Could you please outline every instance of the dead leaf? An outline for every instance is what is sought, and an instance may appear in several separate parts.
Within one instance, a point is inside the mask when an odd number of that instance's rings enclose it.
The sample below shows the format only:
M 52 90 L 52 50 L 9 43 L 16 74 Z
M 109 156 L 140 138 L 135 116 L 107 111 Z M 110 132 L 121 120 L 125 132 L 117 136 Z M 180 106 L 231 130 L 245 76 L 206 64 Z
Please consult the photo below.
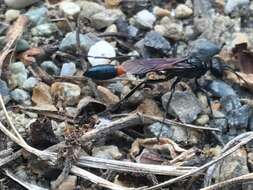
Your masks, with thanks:
M 160 140 L 158 143 L 157 138 L 148 138 L 146 139 L 137 139 L 134 141 L 130 150 L 130 154 L 133 158 L 134 157 L 138 154 L 139 154 L 140 150 L 142 147 L 153 150 L 157 150 L 162 151 L 160 150 L 167 151 L 168 151 L 173 159 L 178 156 L 178 153 L 181 153 L 186 151 L 186 149 L 181 148 L 178 144 L 168 138 L 160 138 Z

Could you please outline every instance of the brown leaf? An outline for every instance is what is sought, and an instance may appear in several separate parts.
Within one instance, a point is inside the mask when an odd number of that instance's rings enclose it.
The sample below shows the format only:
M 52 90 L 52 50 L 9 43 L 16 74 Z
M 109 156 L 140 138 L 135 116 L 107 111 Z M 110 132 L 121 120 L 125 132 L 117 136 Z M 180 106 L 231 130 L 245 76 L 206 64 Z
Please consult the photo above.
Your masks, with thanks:
M 237 44 L 233 50 L 232 50 L 235 57 L 238 61 L 238 65 L 240 69 L 240 71 L 246 73 L 246 74 L 253 73 L 253 52 L 247 48 L 247 43 L 243 43 L 241 44 Z

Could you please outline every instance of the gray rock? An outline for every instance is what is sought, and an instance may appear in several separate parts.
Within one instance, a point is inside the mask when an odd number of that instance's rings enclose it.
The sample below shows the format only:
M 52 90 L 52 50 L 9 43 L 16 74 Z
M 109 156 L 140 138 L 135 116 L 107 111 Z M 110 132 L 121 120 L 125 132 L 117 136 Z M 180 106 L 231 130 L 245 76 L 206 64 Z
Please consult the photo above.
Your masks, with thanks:
M 81 10 L 80 6 L 73 2 L 70 2 L 64 1 L 60 3 L 60 10 L 62 10 L 65 14 L 69 16 L 73 16 L 77 15 L 80 11 Z
M 175 132 L 171 129 L 172 128 L 166 125 L 164 125 L 158 122 L 157 122 L 155 123 L 154 123 L 144 128 L 144 131 L 147 136 L 152 137 L 157 137 L 160 133 L 161 128 L 162 128 L 161 135 L 161 137 L 171 138 L 173 136 L 173 132 Z
M 102 29 L 107 27 L 111 25 L 119 18 L 124 16 L 124 15 L 120 10 L 116 9 L 107 9 L 107 10 L 94 14 L 91 18 L 92 25 L 97 29 Z
M 191 44 L 190 53 L 190 55 L 195 56 L 202 60 L 203 61 L 205 61 L 209 59 L 220 52 L 220 47 L 217 46 L 217 45 L 210 41 L 204 38 L 200 38 L 202 39 L 198 39 Z
M 30 97 L 29 93 L 21 89 L 16 89 L 12 91 L 11 94 L 11 98 L 17 102 L 21 104 L 27 104 L 29 102 L 30 98 Z
M 35 78 L 33 77 L 31 77 L 27 79 L 23 84 L 23 88 L 29 91 L 30 91 L 34 88 L 36 84 L 38 84 L 39 81 Z
M 145 36 L 144 40 L 144 44 L 146 47 L 151 48 L 158 51 L 162 51 L 165 55 L 168 55 L 170 53 L 171 47 L 170 43 L 159 33 L 154 31 L 150 31 L 152 32 L 148 32 Z
M 53 75 L 59 75 L 60 71 L 60 69 L 51 61 L 45 61 L 41 64 L 41 68 L 47 72 L 48 74 Z
M 143 10 L 139 12 L 134 16 L 136 17 L 134 17 L 136 25 L 140 27 L 145 29 L 149 29 L 153 28 L 153 24 L 155 23 L 156 19 L 155 15 L 147 10 Z
M 239 109 L 241 107 L 241 103 L 239 97 L 235 95 L 229 95 L 227 96 L 226 96 L 222 98 L 221 98 L 220 102 L 222 107 L 222 111 L 226 113 L 227 113 L 233 110 Z
M 250 2 L 250 0 L 228 0 L 225 5 L 224 10 L 226 14 L 230 14 L 231 13 L 237 9 L 238 9 L 243 6 L 249 6 Z
M 155 31 L 159 33 L 163 36 L 171 39 L 176 40 L 184 39 L 184 37 L 183 24 L 181 22 L 177 23 L 168 17 L 164 17 L 163 19 L 162 17 L 160 24 L 159 24 L 154 27 Z
M 64 63 L 61 70 L 60 76 L 73 76 L 76 71 L 76 67 L 75 63 L 71 62 L 69 63 Z
M 229 156 L 225 158 L 221 164 L 221 166 L 216 168 L 214 175 L 215 183 L 221 182 L 232 178 L 244 175 L 249 173 L 249 170 L 247 164 L 247 153 L 245 149 L 243 148 L 241 148 L 236 151 Z
M 71 32 L 69 33 L 68 33 L 62 41 L 61 41 L 59 49 L 62 51 L 63 51 L 72 52 L 70 53 L 76 52 L 77 48 L 76 50 L 76 32 Z M 101 40 L 94 35 L 94 34 L 89 33 L 84 35 L 82 34 L 80 34 L 80 45 L 83 50 L 83 51 L 88 52 L 91 46 L 95 44 L 97 42 Z
M 56 25 L 52 23 L 47 23 L 39 25 L 38 25 L 31 30 L 33 36 L 43 36 L 48 37 L 58 32 L 58 29 Z
M 41 0 L 4 0 L 5 4 L 9 7 L 16 9 L 22 9 L 29 6 L 34 4 L 38 2 L 39 1 Z
M 197 98 L 191 93 L 186 91 L 182 92 L 180 91 L 176 91 L 173 96 L 170 104 L 169 107 L 168 113 L 173 115 L 177 117 L 179 117 L 180 121 L 187 123 L 190 123 L 196 119 L 199 113 L 201 113 L 202 109 L 200 103 L 199 103 Z M 166 110 L 166 106 L 170 95 L 170 91 L 162 96 L 162 104 L 165 110 Z
M 211 80 L 207 86 L 208 91 L 210 91 L 211 92 L 213 96 L 220 97 L 225 97 L 230 95 L 235 96 L 236 96 L 236 93 L 231 86 L 220 80 L 212 80 L 212 82 Z
M 121 158 L 122 156 L 122 155 L 119 151 L 118 147 L 117 147 L 113 145 L 109 146 L 102 146 L 93 148 L 92 152 L 92 156 L 100 158 L 109 159 L 114 159 L 116 160 Z
M 233 110 L 228 113 L 227 116 L 228 122 L 230 129 L 233 128 L 235 128 L 237 130 L 246 129 L 248 127 L 249 119 L 251 115 L 251 110 L 249 106 L 248 105 L 244 105 L 238 109 Z
M 29 16 L 28 17 L 33 26 L 42 24 L 46 23 L 46 22 L 48 19 L 47 15 L 48 9 L 44 7 L 40 7 L 42 8 L 38 8 L 32 9 L 25 13 L 25 16 Z
M 81 18 L 82 17 L 89 18 L 95 14 L 99 13 L 100 12 L 105 11 L 105 7 L 104 7 L 101 5 L 97 3 L 88 1 L 81 1 L 77 2 L 82 9 L 80 13 Z

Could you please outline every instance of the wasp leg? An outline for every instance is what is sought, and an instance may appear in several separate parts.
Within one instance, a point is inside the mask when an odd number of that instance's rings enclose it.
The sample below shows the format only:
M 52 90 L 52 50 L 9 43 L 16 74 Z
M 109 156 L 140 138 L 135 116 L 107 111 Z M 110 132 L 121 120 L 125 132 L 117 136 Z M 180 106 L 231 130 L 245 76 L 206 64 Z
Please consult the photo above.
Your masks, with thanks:
M 166 102 L 165 113 L 163 118 L 162 127 L 161 125 L 159 133 L 157 137 L 157 141 L 159 142 L 162 131 L 165 124 L 164 125 L 165 121 L 166 117 L 167 119 L 169 107 L 174 93 L 175 91 L 176 86 L 181 80 L 181 78 L 176 78 L 176 79 L 173 83 L 170 90 L 171 91 L 167 104 Z

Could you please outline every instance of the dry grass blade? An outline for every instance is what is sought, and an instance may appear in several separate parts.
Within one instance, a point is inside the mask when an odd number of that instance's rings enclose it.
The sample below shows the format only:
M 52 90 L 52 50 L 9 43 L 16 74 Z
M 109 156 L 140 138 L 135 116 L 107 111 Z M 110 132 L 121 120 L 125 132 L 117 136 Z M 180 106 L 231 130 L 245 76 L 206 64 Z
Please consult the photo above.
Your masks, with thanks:
M 206 169 L 210 166 L 222 160 L 226 157 L 228 156 L 237 150 L 242 146 L 246 144 L 250 141 L 253 140 L 253 132 L 248 132 L 245 138 L 238 142 L 238 143 L 228 150 L 223 154 L 215 159 L 209 162 L 189 173 L 179 177 L 166 181 L 157 185 L 153 186 L 149 188 L 146 189 L 149 190 L 153 190 L 162 188 L 162 187 L 170 185 L 170 184 L 178 182 L 189 177 L 197 174 L 202 171 Z
M 12 50 L 15 45 L 17 41 L 21 36 L 25 27 L 28 22 L 29 21 L 27 17 L 23 15 L 20 15 L 17 20 L 14 24 L 9 30 L 7 34 L 6 39 L 7 43 L 3 49 L 0 54 L 0 75 L 1 77 L 2 70 L 2 66 L 6 58 L 11 51 L 12 53 Z
M 244 175 L 230 179 L 216 184 L 212 185 L 208 187 L 203 188 L 200 190 L 218 190 L 223 188 L 226 187 L 228 188 L 234 185 L 241 185 L 243 183 L 248 182 L 253 180 L 253 173 L 249 173 L 249 174 Z
M 80 167 L 91 167 L 96 168 L 113 170 L 125 172 L 144 173 L 150 173 L 160 175 L 176 176 L 180 176 L 185 174 L 191 171 L 197 167 L 180 167 L 174 166 L 158 165 L 148 164 L 136 163 L 124 161 L 111 160 L 93 157 L 87 156 L 82 156 L 77 163 Z
M 10 178 L 18 183 L 24 187 L 29 190 L 49 190 L 49 189 L 38 186 L 27 182 L 19 178 L 13 174 L 13 173 L 6 169 L 3 169 L 6 176 L 10 177 Z

